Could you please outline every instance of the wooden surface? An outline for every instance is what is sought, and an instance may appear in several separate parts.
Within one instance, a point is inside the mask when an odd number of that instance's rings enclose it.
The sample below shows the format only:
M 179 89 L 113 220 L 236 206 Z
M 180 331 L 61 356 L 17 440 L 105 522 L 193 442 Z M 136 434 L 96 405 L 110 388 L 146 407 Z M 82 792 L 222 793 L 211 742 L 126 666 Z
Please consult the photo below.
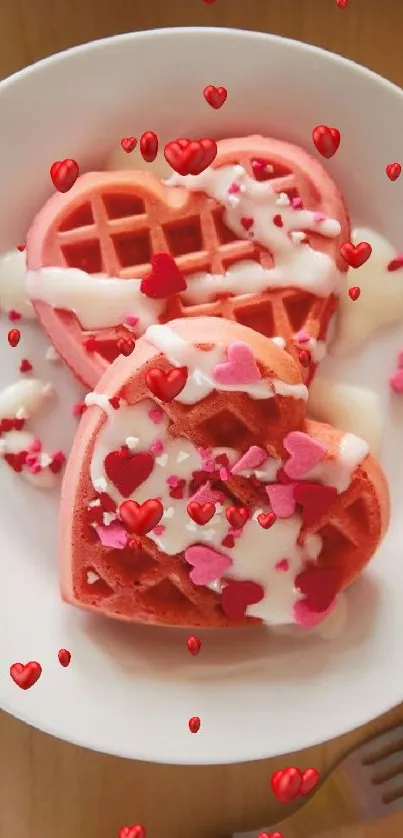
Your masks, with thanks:
M 278 767 L 295 762 L 302 768 L 312 766 L 322 771 L 334 765 L 340 756 L 386 722 L 382 720 L 338 740 L 291 758 L 229 767 L 193 768 L 169 767 L 123 761 L 95 754 L 52 739 L 0 713 L 0 838 L 117 838 L 121 825 L 139 822 L 147 826 L 147 838 L 222 838 L 235 829 L 251 828 L 284 817 L 284 810 L 275 805 L 270 789 L 270 774 Z M 336 51 L 372 68 L 403 86 L 403 63 L 401 41 L 403 22 L 403 3 L 398 0 L 350 0 L 346 10 L 337 9 L 334 0 L 218 0 L 212 5 L 196 0 L 0 0 L 0 76 L 4 76 L 35 60 L 78 43 L 134 29 L 182 25 L 218 25 L 269 31 L 309 42 Z M 339 838 L 400 838 L 403 834 L 403 817 L 398 816 L 385 825 L 337 831 Z M 341 817 L 324 794 L 322 807 L 336 827 Z M 283 838 L 304 838 L 303 834 L 294 834 L 290 825 Z M 403 719 L 403 707 L 390 717 Z

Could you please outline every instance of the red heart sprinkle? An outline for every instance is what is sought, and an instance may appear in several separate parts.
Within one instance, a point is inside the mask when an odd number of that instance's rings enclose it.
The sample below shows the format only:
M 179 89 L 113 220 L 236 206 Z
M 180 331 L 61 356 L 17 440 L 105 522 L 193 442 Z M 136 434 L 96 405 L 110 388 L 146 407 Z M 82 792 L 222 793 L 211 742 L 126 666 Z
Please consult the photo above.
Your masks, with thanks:
M 340 8 L 342 9 L 346 8 L 347 4 L 348 4 L 349 0 L 336 0 L 336 5 Z
M 302 505 L 302 514 L 304 525 L 309 526 L 317 522 L 322 515 L 326 514 L 337 497 L 337 491 L 334 487 L 306 481 L 295 484 L 294 493 L 294 498 L 297 504 Z
M 276 214 L 273 218 L 273 224 L 278 227 L 281 228 L 283 227 L 283 220 L 281 215 L 280 214 Z
M 132 152 L 135 148 L 137 144 L 137 138 L 133 136 L 129 136 L 131 137 L 125 137 L 121 139 L 120 143 L 123 150 L 127 153 L 128 153 Z
M 58 653 L 58 657 L 60 664 L 64 667 L 68 667 L 70 663 L 71 659 L 71 654 L 68 650 L 64 649 L 60 649 Z
M 310 610 L 314 613 L 323 613 L 330 607 L 340 589 L 342 581 L 343 575 L 342 571 L 337 568 L 322 568 L 312 565 L 296 577 L 295 582 L 295 586 L 306 598 Z
M 201 641 L 198 637 L 194 636 L 190 636 L 187 640 L 187 646 L 188 650 L 193 656 L 198 655 L 201 649 Z
M 235 529 L 241 529 L 245 524 L 249 517 L 249 510 L 245 507 L 240 507 L 230 506 L 226 508 L 226 515 L 227 519 L 231 526 Z
M 387 266 L 387 270 L 390 272 L 393 272 L 402 268 L 403 266 L 403 255 L 398 255 L 398 256 L 390 261 Z
M 329 159 L 335 154 L 339 147 L 341 138 L 340 132 L 335 128 L 330 127 L 323 125 L 319 125 L 314 128 L 312 135 L 315 146 L 322 156 Z
M 79 167 L 77 162 L 72 159 L 65 159 L 62 161 L 57 161 L 53 163 L 50 169 L 50 174 L 53 184 L 58 191 L 62 193 L 68 192 L 72 187 L 76 181 L 79 175 Z
M 316 769 L 312 768 L 307 768 L 302 774 L 302 783 L 300 791 L 300 796 L 306 796 L 315 788 L 319 781 L 320 777 L 319 773 Z
M 262 586 L 252 581 L 230 581 L 224 588 L 221 595 L 221 602 L 222 608 L 225 614 L 230 620 L 239 621 L 245 616 L 246 608 L 250 605 L 256 604 L 264 598 L 264 590 Z
M 172 257 L 169 253 L 161 252 L 153 255 L 151 259 L 151 272 L 141 281 L 140 288 L 141 292 L 147 296 L 154 299 L 164 299 L 186 290 L 187 286 L 185 278 Z
M 301 365 L 305 368 L 309 367 L 312 361 L 311 352 L 310 354 L 309 350 L 304 349 L 300 349 L 298 352 L 298 358 Z
M 353 242 L 346 242 L 340 246 L 340 252 L 342 256 L 348 264 L 351 267 L 356 269 L 363 265 L 369 258 L 372 252 L 372 246 L 367 242 L 361 242 L 354 246 Z
M 247 231 L 249 231 L 251 227 L 252 227 L 254 223 L 254 219 L 249 217 L 241 217 L 240 222 L 243 228 Z
M 216 109 L 220 109 L 225 102 L 227 98 L 228 93 L 225 87 L 217 87 L 213 85 L 209 85 L 204 88 L 203 93 L 204 97 L 206 101 L 212 108 Z
M 119 338 L 117 342 L 117 348 L 119 353 L 127 357 L 132 353 L 135 347 L 135 342 L 133 339 L 129 339 Z
M 229 534 L 221 541 L 221 545 L 229 549 L 233 548 L 235 545 L 235 540 L 233 536 L 234 535 Z
M 109 398 L 109 403 L 112 407 L 114 410 L 118 410 L 120 407 L 120 398 L 116 396 L 114 397 Z
M 189 175 L 198 175 L 211 165 L 217 154 L 217 146 L 214 140 L 205 137 L 204 139 L 192 141 L 186 141 L 180 140 L 172 141 L 165 146 L 164 151 L 165 158 L 172 169 L 182 176 Z
M 26 373 L 32 371 L 33 368 L 31 362 L 30 364 L 29 360 L 25 358 L 21 360 L 19 369 L 21 373 Z
M 267 513 L 261 513 L 257 516 L 257 520 L 261 527 L 265 529 L 269 529 L 276 521 L 276 516 L 272 511 Z
M 18 251 L 23 252 L 25 250 L 26 246 L 25 244 L 21 244 L 17 246 Z
M 299 796 L 302 783 L 302 773 L 298 768 L 292 767 L 288 767 L 284 769 L 280 769 L 273 773 L 271 780 L 272 789 L 278 800 L 283 803 L 289 803 L 297 797 Z
M 199 525 L 204 525 L 210 521 L 215 513 L 215 504 L 208 502 L 202 504 L 195 501 L 191 501 L 187 506 L 187 511 L 190 517 Z
M 200 727 L 200 718 L 198 717 L 194 717 L 190 718 L 188 723 L 189 729 L 191 733 L 196 733 L 199 731 Z
M 401 164 L 394 162 L 395 163 L 391 163 L 386 166 L 386 171 L 388 178 L 392 181 L 396 181 L 399 177 L 401 173 Z
M 161 519 L 164 511 L 161 502 L 157 499 L 149 499 L 140 505 L 132 500 L 124 501 L 119 508 L 119 514 L 123 522 L 127 528 L 138 536 L 143 536 L 155 528 Z
M 121 449 L 118 451 L 112 451 L 104 458 L 104 468 L 107 476 L 115 486 L 123 497 L 129 497 L 149 476 L 153 470 L 154 466 L 154 460 L 151 454 L 144 452 L 132 454 L 126 449 Z
M 350 297 L 353 301 L 355 301 L 359 298 L 361 291 L 360 287 L 358 286 L 354 286 L 350 288 L 348 292 Z
M 122 827 L 119 832 L 119 838 L 146 838 L 146 831 L 143 826 L 136 824 L 138 825 L 126 826 Z
M 140 138 L 140 152 L 145 162 L 152 163 L 156 158 L 158 151 L 158 138 L 155 132 L 151 131 L 147 131 L 142 134 Z
M 41 675 L 42 671 L 41 665 L 35 661 L 31 661 L 26 664 L 18 663 L 14 663 L 10 668 L 10 676 L 20 689 L 26 690 L 32 687 L 37 682 Z
M 179 367 L 166 372 L 158 368 L 152 368 L 147 371 L 145 377 L 146 383 L 151 392 L 159 399 L 164 402 L 170 402 L 177 397 L 184 388 L 186 384 L 188 373 L 186 367 Z
M 269 833 L 265 832 L 263 833 L 259 833 L 257 837 L 258 838 L 283 838 L 283 834 L 278 832 L 273 833 Z
M 9 345 L 14 348 L 19 344 L 21 336 L 20 332 L 18 329 L 14 328 L 9 331 L 7 337 Z

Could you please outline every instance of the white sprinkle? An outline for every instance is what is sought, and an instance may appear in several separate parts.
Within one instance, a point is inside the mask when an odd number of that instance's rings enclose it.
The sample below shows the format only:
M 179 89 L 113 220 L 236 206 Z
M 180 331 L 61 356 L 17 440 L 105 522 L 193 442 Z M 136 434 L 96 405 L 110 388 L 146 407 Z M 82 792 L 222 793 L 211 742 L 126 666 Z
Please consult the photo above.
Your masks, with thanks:
M 47 361 L 56 363 L 60 361 L 60 357 L 53 346 L 51 344 L 46 351 L 45 356 L 45 357 Z
M 212 541 L 215 535 L 215 530 L 213 529 L 209 530 L 203 530 L 204 537 L 206 541 Z
M 215 508 L 215 514 L 218 515 L 222 514 L 224 512 L 225 508 L 225 506 L 219 503 L 216 503 Z
M 236 195 L 232 194 L 229 194 L 226 199 L 226 203 L 231 207 L 235 207 L 239 205 L 240 200 Z
M 302 232 L 298 231 L 293 231 L 289 234 L 292 240 L 295 244 L 299 244 L 307 240 L 306 234 Z
M 191 521 L 189 523 L 185 525 L 185 529 L 191 532 L 195 532 L 199 529 L 198 528 L 195 522 Z
M 54 388 L 51 383 L 47 382 L 44 386 L 42 390 L 42 394 L 47 397 L 53 395 L 54 393 Z
M 42 467 L 43 468 L 47 468 L 51 463 L 52 462 L 52 458 L 46 452 L 42 452 L 44 453 L 41 453 L 39 458 L 39 462 Z
M 190 454 L 186 452 L 182 451 L 180 451 L 177 457 L 176 463 L 180 463 L 186 460 L 190 457 Z
M 103 513 L 103 523 L 105 526 L 109 526 L 112 522 L 116 520 L 117 517 L 115 513 L 109 512 L 107 512 L 107 511 Z
M 6 444 L 5 440 L 0 440 L 0 455 L 4 455 L 4 454 L 6 451 Z
M 290 205 L 290 201 L 286 193 L 280 193 L 280 194 L 277 200 L 276 199 L 276 204 L 279 206 L 288 206 Z
M 91 571 L 88 571 L 87 574 L 87 584 L 93 584 L 99 580 L 100 578 L 97 574 Z
M 273 338 L 272 339 L 272 343 L 273 342 L 282 349 L 284 349 L 286 344 L 286 341 L 281 337 L 275 337 Z
M 88 508 L 97 507 L 101 506 L 101 502 L 99 499 L 95 499 L 91 501 L 90 501 L 88 505 Z
M 263 513 L 263 509 L 257 509 L 252 516 L 252 520 L 257 521 L 259 515 Z
M 168 455 L 167 453 L 163 453 L 163 454 L 155 459 L 155 462 L 159 465 L 163 467 L 164 467 L 167 465 L 168 459 Z
M 244 167 L 238 164 L 234 166 L 234 173 L 238 176 L 244 176 L 246 172 L 245 171 Z
M 99 492 L 106 492 L 108 487 L 107 481 L 103 478 L 99 478 L 95 479 L 93 484 L 96 491 Z
M 18 409 L 15 414 L 15 418 L 21 420 L 25 420 L 29 418 L 28 415 L 27 410 L 26 412 L 25 408 L 22 407 Z
M 140 438 L 132 437 L 131 436 L 126 438 L 125 443 L 127 447 L 128 447 L 130 451 L 134 451 L 138 446 L 140 442 Z
M 174 507 L 167 507 L 169 508 L 165 509 L 162 517 L 164 519 L 170 519 L 173 517 L 174 513 Z

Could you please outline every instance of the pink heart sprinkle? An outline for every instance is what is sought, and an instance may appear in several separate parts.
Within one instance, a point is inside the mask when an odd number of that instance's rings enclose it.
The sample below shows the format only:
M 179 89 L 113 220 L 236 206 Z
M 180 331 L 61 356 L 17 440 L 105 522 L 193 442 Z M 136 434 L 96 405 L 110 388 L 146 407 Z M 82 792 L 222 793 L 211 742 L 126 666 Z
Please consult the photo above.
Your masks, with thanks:
M 393 392 L 399 395 L 403 394 L 403 368 L 399 368 L 389 379 L 390 388 L 391 388 Z
M 166 528 L 164 525 L 156 525 L 158 526 L 154 527 L 153 532 L 156 536 L 160 536 L 161 535 L 165 532 Z
M 315 211 L 313 214 L 313 218 L 315 222 L 319 223 L 327 219 L 325 214 L 321 212 Z
M 178 486 L 180 479 L 177 475 L 169 475 L 167 479 L 166 480 L 167 485 L 171 488 L 175 488 Z
M 300 479 L 310 471 L 314 466 L 325 458 L 327 454 L 327 450 L 325 446 L 313 439 L 306 433 L 298 431 L 294 431 L 287 434 L 283 441 L 285 448 L 290 455 L 290 457 L 284 465 L 284 470 L 288 477 L 292 479 Z
M 297 333 L 296 337 L 296 341 L 299 343 L 306 343 L 310 341 L 310 336 L 306 331 L 302 330 Z
M 128 534 L 119 521 L 113 521 L 109 526 L 99 525 L 95 527 L 97 533 L 103 546 L 116 549 L 124 549 L 128 540 Z
M 194 545 L 185 550 L 185 559 L 189 564 L 193 565 L 193 569 L 189 574 L 192 582 L 196 585 L 207 585 L 220 578 L 225 571 L 232 565 L 232 560 L 210 548 L 202 545 Z
M 156 439 L 151 443 L 150 448 L 151 453 L 157 456 L 163 452 L 164 450 L 164 446 L 161 440 L 160 439 Z
M 294 497 L 294 484 L 289 484 L 285 485 L 281 484 L 270 484 L 265 487 L 270 502 L 271 508 L 277 518 L 285 519 L 290 517 L 294 514 L 296 505 Z
M 222 467 L 221 469 L 220 467 L 219 474 L 220 480 L 222 480 L 224 482 L 228 480 L 229 478 L 229 472 L 226 468 Z
M 139 320 L 139 318 L 133 315 L 127 315 L 124 320 L 125 324 L 132 327 L 136 326 Z
M 288 571 L 289 567 L 289 561 L 286 559 L 282 559 L 276 563 L 275 568 L 276 571 L 284 571 L 284 572 Z
M 245 471 L 252 471 L 258 468 L 269 459 L 268 452 L 258 446 L 252 445 L 245 453 L 234 465 L 231 470 L 232 474 L 239 474 Z
M 236 182 L 232 182 L 234 183 L 231 183 L 228 189 L 228 193 L 231 194 L 236 194 L 240 192 L 240 186 Z
M 398 368 L 403 368 L 403 350 L 398 353 L 398 358 L 397 362 Z
M 262 378 L 251 349 L 248 344 L 238 341 L 228 345 L 227 351 L 228 361 L 217 365 L 213 371 L 213 378 L 220 384 L 226 386 L 232 386 L 255 383 Z
M 207 482 L 200 487 L 198 489 L 191 498 L 189 502 L 197 502 L 202 504 L 207 503 L 222 503 L 224 499 L 224 493 L 211 489 L 211 484 Z
M 302 207 L 302 199 L 299 197 L 294 197 L 291 202 L 292 206 L 294 209 L 298 209 Z
M 148 413 L 148 415 L 151 420 L 154 424 L 159 424 L 162 420 L 164 415 L 164 411 L 162 409 L 158 408 L 152 408 Z
M 294 606 L 294 616 L 296 623 L 305 628 L 312 628 L 319 624 L 326 617 L 332 612 L 336 604 L 336 600 L 335 598 L 325 612 L 317 613 L 310 610 L 308 603 L 306 599 L 301 599 L 296 602 Z

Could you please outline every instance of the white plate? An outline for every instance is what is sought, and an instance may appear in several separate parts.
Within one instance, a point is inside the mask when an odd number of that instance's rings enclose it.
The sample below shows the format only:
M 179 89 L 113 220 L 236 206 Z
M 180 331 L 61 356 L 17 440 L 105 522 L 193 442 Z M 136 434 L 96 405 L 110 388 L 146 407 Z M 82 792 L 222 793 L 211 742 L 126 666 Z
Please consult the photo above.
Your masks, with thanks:
M 203 644 L 199 657 L 190 656 L 186 647 L 187 632 L 125 626 L 89 616 L 61 603 L 58 593 L 56 539 L 58 498 L 30 487 L 5 467 L 0 471 L 0 564 L 3 583 L 0 589 L 0 704 L 4 709 L 35 726 L 74 743 L 125 757 L 176 763 L 224 763 L 261 758 L 297 750 L 326 740 L 364 723 L 403 700 L 402 609 L 403 569 L 400 552 L 403 535 L 401 455 L 403 404 L 391 406 L 387 383 L 402 336 L 396 329 L 378 339 L 352 361 L 326 365 L 332 376 L 373 388 L 381 395 L 387 432 L 381 459 L 390 480 L 393 516 L 389 534 L 372 565 L 348 595 L 349 621 L 345 633 L 331 642 L 307 636 L 300 640 L 275 636 L 262 629 L 200 633 Z M 185 29 L 133 34 L 82 47 L 46 61 L 0 85 L 2 179 L 0 202 L 0 248 L 5 249 L 22 241 L 32 212 L 50 190 L 47 172 L 51 161 L 68 156 L 79 157 L 84 169 L 96 154 L 103 156 L 121 136 L 152 128 L 165 137 L 217 133 L 223 135 L 260 131 L 297 141 L 309 148 L 312 128 L 320 122 L 339 127 L 343 138 L 339 153 L 326 165 L 342 186 L 355 221 L 378 227 L 399 247 L 403 182 L 389 183 L 384 172 L 386 163 L 399 159 L 403 129 L 403 97 L 401 91 L 365 70 L 315 48 L 269 36 L 229 30 Z M 40 434 L 50 448 L 69 447 L 76 422 L 69 411 L 79 392 L 66 370 L 43 359 L 47 343 L 36 326 L 24 324 L 22 346 L 12 351 L 4 337 L 0 344 L 0 386 L 16 380 L 19 357 L 30 357 L 38 375 L 55 383 L 59 402 L 39 422 Z M 9 667 L 15 661 L 40 660 L 44 673 L 33 689 L 23 692 L 10 680 Z M 224 84 L 229 90 L 228 103 L 219 113 L 209 110 L 200 92 L 207 83 Z M 72 651 L 70 668 L 61 668 L 56 655 L 62 646 Z M 189 716 L 201 717 L 201 731 L 193 736 L 188 729 Z

